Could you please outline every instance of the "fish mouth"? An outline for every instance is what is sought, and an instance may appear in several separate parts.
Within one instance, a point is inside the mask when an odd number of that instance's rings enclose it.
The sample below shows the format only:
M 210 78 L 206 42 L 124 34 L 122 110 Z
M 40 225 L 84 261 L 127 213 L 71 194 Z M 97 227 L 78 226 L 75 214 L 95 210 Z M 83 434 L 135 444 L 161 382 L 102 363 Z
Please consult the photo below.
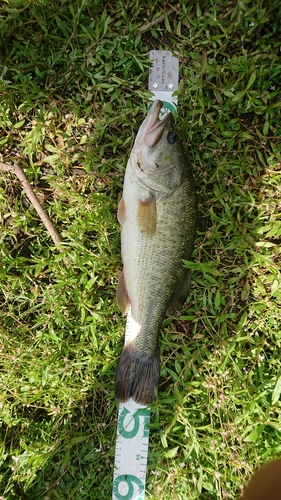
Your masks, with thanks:
M 143 123 L 142 132 L 144 137 L 144 141 L 147 146 L 151 148 L 155 147 L 158 143 L 162 136 L 164 131 L 168 124 L 173 125 L 174 121 L 172 113 L 170 112 L 159 122 L 159 114 L 161 109 L 163 105 L 163 102 L 159 100 L 155 100 L 146 118 Z

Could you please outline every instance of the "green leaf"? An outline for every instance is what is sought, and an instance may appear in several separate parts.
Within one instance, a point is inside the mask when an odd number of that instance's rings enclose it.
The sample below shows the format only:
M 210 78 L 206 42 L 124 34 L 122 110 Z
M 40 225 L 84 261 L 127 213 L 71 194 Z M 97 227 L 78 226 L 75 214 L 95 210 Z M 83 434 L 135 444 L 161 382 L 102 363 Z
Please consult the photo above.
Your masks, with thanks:
M 167 439 L 165 434 L 162 430 L 160 433 L 160 438 L 163 448 L 167 448 L 168 446 Z
M 250 78 L 246 87 L 247 90 L 252 87 L 256 79 L 257 74 L 255 69 L 250 77 Z
M 279 399 L 280 398 L 281 390 L 281 375 L 280 375 L 276 382 L 276 384 L 273 391 L 272 396 L 272 404 L 275 405 Z
M 25 119 L 23 119 L 21 120 L 15 124 L 14 124 L 13 128 L 16 129 L 17 129 L 21 128 L 24 123 L 25 123 Z
M 200 495 L 202 491 L 203 479 L 203 473 L 201 468 L 200 467 L 199 478 L 197 480 L 197 490 Z
M 270 121 L 266 120 L 263 127 L 263 135 L 267 135 L 269 130 L 269 122 Z
M 216 309 L 220 309 L 221 301 L 221 295 L 220 291 L 217 291 L 215 297 L 215 305 Z
M 271 287 L 271 295 L 275 295 L 276 293 L 280 288 L 280 280 L 274 279 L 274 280 Z
M 44 146 L 46 150 L 50 152 L 55 153 L 57 152 L 57 148 L 53 145 L 48 143 L 47 142 Z
M 259 149 L 257 149 L 256 152 L 259 159 L 262 165 L 266 166 L 266 162 L 263 156 L 263 155 Z
M 60 155 L 56 154 L 52 154 L 54 155 L 51 155 L 44 157 L 43 161 L 47 163 L 51 163 L 49 164 L 56 163 L 58 159 L 59 161 Z
M 224 90 L 223 93 L 225 96 L 230 97 L 234 97 L 235 95 L 232 91 Z
M 89 434 L 85 435 L 84 435 L 71 438 L 69 442 L 74 445 L 77 444 L 81 443 L 85 441 L 86 441 L 91 438 L 91 435 Z
M 213 484 L 211 482 L 203 481 L 203 483 L 202 484 L 204 489 L 209 492 L 213 493 L 215 490 Z
M 244 439 L 245 442 L 254 442 L 258 441 L 263 432 L 265 425 L 261 424 L 258 424 Z
M 0 140 L 0 147 L 4 146 L 8 141 L 8 137 L 4 137 L 4 138 Z
M 95 284 L 98 278 L 98 276 L 94 276 L 94 277 L 88 280 L 85 286 L 85 289 L 88 291 L 92 289 L 94 284 Z
M 165 452 L 165 457 L 168 458 L 172 458 L 176 457 L 176 456 L 178 452 L 179 447 L 178 446 L 176 447 L 171 449 Z
M 171 28 L 167 14 L 166 9 L 164 12 L 164 19 L 165 29 L 169 32 L 171 33 L 172 29 L 171 31 Z
M 243 329 L 245 325 L 247 322 L 248 317 L 248 313 L 246 310 L 242 315 L 236 328 L 236 333 L 240 333 Z
M 233 104 L 234 102 L 238 102 L 242 100 L 246 93 L 246 91 L 244 90 L 242 91 L 241 91 L 234 95 L 234 96 L 232 99 Z

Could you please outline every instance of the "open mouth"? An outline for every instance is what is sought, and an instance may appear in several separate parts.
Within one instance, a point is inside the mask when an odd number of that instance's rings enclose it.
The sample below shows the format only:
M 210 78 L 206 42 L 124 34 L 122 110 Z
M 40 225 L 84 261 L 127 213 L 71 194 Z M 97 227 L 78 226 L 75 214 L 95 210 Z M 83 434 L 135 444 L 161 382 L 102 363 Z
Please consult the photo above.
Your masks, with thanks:
M 172 126 L 173 121 L 173 117 L 171 113 L 168 113 L 163 119 L 159 121 L 159 114 L 163 104 L 160 100 L 155 101 L 146 118 L 143 124 L 144 128 L 143 133 L 144 131 L 144 141 L 146 145 L 152 148 L 155 147 L 161 138 L 164 131 L 169 122 Z

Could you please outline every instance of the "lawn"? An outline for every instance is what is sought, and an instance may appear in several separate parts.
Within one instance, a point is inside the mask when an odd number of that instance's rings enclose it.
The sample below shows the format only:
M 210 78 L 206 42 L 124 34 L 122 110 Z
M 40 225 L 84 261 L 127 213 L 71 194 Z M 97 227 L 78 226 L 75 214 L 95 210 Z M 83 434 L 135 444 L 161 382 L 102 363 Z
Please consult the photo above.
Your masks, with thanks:
M 146 500 L 236 500 L 256 466 L 281 455 L 281 267 L 281 86 L 281 5 L 279 0 L 159 2 L 80 0 L 5 0 L 0 3 L 0 163 L 19 163 L 63 241 L 57 249 L 14 174 L 0 171 L 0 353 L 0 500 L 111 500 L 117 409 L 114 394 L 115 373 L 123 344 L 125 319 L 120 316 L 115 299 L 116 282 L 121 268 L 119 227 L 116 216 L 126 164 L 135 135 L 144 117 L 150 95 L 147 88 L 150 49 L 170 49 L 180 57 L 180 81 L 177 123 L 193 168 L 199 203 L 198 229 L 193 259 L 186 264 L 192 268 L 192 287 L 185 307 L 177 317 L 165 319 L 160 339 L 161 363 L 159 397 L 152 407 Z

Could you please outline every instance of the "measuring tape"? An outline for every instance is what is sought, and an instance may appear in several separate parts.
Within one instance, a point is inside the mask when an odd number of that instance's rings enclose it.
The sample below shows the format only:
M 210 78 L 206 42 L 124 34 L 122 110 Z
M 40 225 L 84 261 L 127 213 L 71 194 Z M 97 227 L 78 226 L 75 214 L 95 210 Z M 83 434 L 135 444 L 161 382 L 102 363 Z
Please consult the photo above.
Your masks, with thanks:
M 141 405 L 131 399 L 119 405 L 116 446 L 115 451 L 115 464 L 113 483 L 113 493 L 112 500 L 144 500 L 145 496 L 145 490 L 149 437 L 150 411 L 148 407 Z M 148 88 L 153 94 L 152 100 L 160 100 L 164 103 L 160 113 L 159 119 L 161 119 L 170 111 L 176 112 L 177 96 L 171 95 L 178 89 L 179 61 L 168 51 L 159 51 L 150 51 L 150 58 L 153 63 L 149 71 L 149 79 Z M 129 308 L 126 321 L 125 344 L 129 340 L 131 325 L 131 312 Z
M 121 403 L 119 406 L 115 455 L 115 467 L 113 483 L 113 500 L 140 500 L 144 498 L 149 437 L 149 432 L 150 412 L 148 407 L 141 405 L 130 399 L 125 403 Z M 131 309 L 129 309 L 127 316 L 125 336 L 125 345 L 130 335 Z

